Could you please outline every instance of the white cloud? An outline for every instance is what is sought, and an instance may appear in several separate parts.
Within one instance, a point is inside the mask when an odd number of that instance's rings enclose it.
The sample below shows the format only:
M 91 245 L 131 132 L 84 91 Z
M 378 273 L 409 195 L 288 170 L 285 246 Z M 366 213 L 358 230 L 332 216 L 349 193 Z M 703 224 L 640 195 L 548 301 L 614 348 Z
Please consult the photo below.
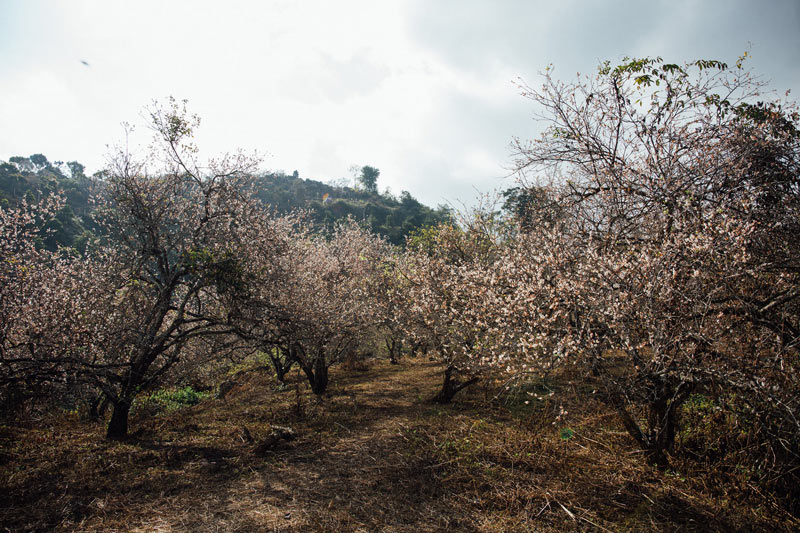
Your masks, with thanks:
M 755 68 L 784 90 L 800 82 L 798 4 L 785 0 L 759 4 L 742 0 L 726 2 L 613 2 L 445 1 L 233 2 L 140 0 L 136 2 L 31 0 L 4 4 L 0 27 L 0 158 L 42 152 L 52 159 L 77 159 L 93 170 L 102 165 L 106 145 L 122 137 L 121 121 L 140 122 L 140 110 L 153 99 L 172 95 L 190 100 L 190 108 L 204 119 L 197 139 L 207 155 L 240 148 L 265 152 L 267 168 L 299 171 L 303 177 L 329 179 L 347 176 L 350 165 L 370 164 L 381 169 L 380 187 L 408 191 L 428 203 L 473 199 L 476 188 L 483 190 L 511 184 L 501 180 L 509 161 L 508 144 L 513 136 L 531 136 L 537 131 L 528 102 L 519 97 L 511 81 L 519 75 L 536 84 L 536 73 L 552 62 L 558 74 L 570 78 L 576 71 L 591 72 L 601 59 L 617 60 L 624 55 L 661 55 L 671 60 L 716 57 L 731 61 L 752 41 Z

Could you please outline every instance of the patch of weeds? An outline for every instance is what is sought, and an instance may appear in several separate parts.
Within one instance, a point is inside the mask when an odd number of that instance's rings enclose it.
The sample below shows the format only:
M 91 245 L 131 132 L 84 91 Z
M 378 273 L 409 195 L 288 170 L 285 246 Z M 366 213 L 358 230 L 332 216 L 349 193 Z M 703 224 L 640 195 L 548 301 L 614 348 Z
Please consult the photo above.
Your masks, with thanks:
M 556 392 L 556 386 L 548 376 L 541 376 L 543 377 L 521 379 L 506 385 L 501 393 L 503 405 L 507 408 L 514 417 L 529 416 L 532 411 L 547 404 Z
M 196 391 L 190 385 L 182 388 L 170 388 L 160 389 L 149 394 L 136 399 L 133 404 L 132 411 L 137 412 L 145 411 L 155 414 L 162 412 L 170 412 L 185 407 L 195 405 L 211 394 L 207 392 Z
M 443 458 L 451 460 L 464 460 L 470 458 L 480 452 L 483 443 L 478 442 L 474 442 L 468 437 L 459 437 L 453 436 L 437 444 L 437 447 Z
M 236 376 L 240 374 L 262 368 L 267 368 L 272 369 L 272 364 L 268 353 L 261 351 L 257 351 L 252 355 L 237 363 L 231 365 L 227 368 L 226 375 L 229 377 Z
M 675 470 L 668 469 L 664 472 L 665 476 L 673 478 L 682 482 L 686 482 L 686 478 L 682 473 Z
M 69 419 L 76 420 L 80 419 L 80 414 L 81 416 L 80 410 L 76 407 L 71 408 L 66 408 L 62 410 L 64 417 Z
M 715 399 L 703 394 L 693 394 L 681 407 L 680 417 L 681 425 L 677 440 L 683 450 L 696 457 L 701 457 L 705 460 L 716 460 L 726 453 L 728 437 L 726 427 L 730 424 L 726 424 L 726 414 Z

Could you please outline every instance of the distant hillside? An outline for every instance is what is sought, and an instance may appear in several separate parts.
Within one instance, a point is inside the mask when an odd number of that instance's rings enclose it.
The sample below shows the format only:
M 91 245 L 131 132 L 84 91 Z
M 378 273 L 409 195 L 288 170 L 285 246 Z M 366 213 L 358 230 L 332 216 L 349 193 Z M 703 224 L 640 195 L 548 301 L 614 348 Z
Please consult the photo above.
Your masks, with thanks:
M 371 230 L 386 237 L 391 243 L 402 245 L 406 236 L 415 229 L 430 226 L 450 219 L 452 213 L 448 207 L 440 206 L 434 209 L 424 205 L 417 200 L 407 191 L 402 191 L 398 197 L 366 190 L 335 186 L 309 179 L 302 179 L 296 175 L 288 175 L 281 173 L 270 173 L 260 177 L 258 181 L 258 197 L 281 213 L 287 212 L 293 209 L 308 209 L 314 221 L 320 224 L 329 225 L 336 220 L 349 216 L 365 222 Z
M 369 190 L 335 186 L 309 179 L 302 179 L 297 174 L 267 173 L 257 178 L 257 197 L 280 214 L 296 209 L 307 209 L 314 223 L 329 226 L 337 220 L 350 216 L 365 223 L 373 231 L 384 236 L 393 244 L 402 245 L 406 236 L 413 230 L 448 220 L 452 215 L 449 207 L 443 206 L 432 209 L 416 200 L 409 192 L 403 191 L 398 197 L 378 193 L 373 179 Z M 61 191 L 66 199 L 66 205 L 48 226 L 52 231 L 42 244 L 51 250 L 61 245 L 82 250 L 97 229 L 92 219 L 91 189 L 97 185 L 102 186 L 102 178 L 85 176 L 85 167 L 77 162 L 49 161 L 43 154 L 35 154 L 28 157 L 11 157 L 8 162 L 0 162 L 0 206 L 18 205 L 24 198 L 30 201 Z

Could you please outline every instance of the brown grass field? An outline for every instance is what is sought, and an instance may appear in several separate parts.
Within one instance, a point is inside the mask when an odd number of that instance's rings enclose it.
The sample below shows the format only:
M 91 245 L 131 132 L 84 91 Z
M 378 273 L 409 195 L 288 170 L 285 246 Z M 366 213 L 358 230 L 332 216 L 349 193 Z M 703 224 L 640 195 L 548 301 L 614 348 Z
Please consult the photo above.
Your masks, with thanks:
M 744 480 L 721 474 L 696 461 L 673 459 L 673 470 L 661 471 L 647 465 L 612 413 L 599 402 L 580 400 L 567 376 L 556 377 L 549 386 L 558 392 L 541 400 L 526 395 L 513 401 L 493 400 L 489 387 L 480 383 L 458 394 L 450 406 L 429 403 L 440 384 L 441 368 L 427 361 L 404 360 L 400 366 L 374 360 L 364 371 L 333 371 L 330 392 L 321 403 L 315 400 L 294 371 L 288 389 L 279 391 L 274 378 L 264 371 L 247 371 L 224 399 L 207 399 L 194 406 L 132 420 L 132 438 L 123 444 L 104 441 L 103 427 L 64 413 L 52 419 L 34 419 L 0 427 L 0 531 L 112 531 L 272 532 L 309 531 L 396 532 L 471 531 L 800 531 L 800 522 Z M 269 436 L 272 425 L 290 426 L 298 436 L 257 452 L 258 444 Z

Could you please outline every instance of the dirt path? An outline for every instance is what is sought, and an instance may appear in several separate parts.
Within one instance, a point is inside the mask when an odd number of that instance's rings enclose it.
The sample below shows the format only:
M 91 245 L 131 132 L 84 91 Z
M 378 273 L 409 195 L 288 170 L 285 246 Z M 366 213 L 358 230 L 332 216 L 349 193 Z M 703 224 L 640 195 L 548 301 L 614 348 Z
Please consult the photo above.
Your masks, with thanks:
M 253 521 L 246 527 L 257 525 L 275 531 L 400 531 L 445 530 L 449 521 L 437 528 L 436 523 L 441 512 L 436 500 L 437 484 L 426 465 L 421 465 L 408 448 L 406 434 L 433 407 L 425 401 L 433 395 L 438 377 L 437 369 L 428 365 L 418 365 L 412 368 L 385 367 L 373 370 L 368 380 L 347 383 L 333 394 L 304 431 L 309 432 L 289 449 L 276 452 L 272 462 L 256 473 L 245 483 L 231 487 L 227 499 Z

